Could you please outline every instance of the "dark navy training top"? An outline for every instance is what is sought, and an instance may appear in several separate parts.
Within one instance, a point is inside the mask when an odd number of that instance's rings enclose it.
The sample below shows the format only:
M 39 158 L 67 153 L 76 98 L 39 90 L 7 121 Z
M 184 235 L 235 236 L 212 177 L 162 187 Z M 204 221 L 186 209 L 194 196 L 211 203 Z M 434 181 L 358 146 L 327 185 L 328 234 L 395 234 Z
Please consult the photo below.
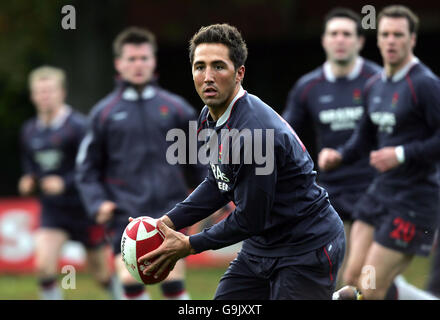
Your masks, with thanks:
M 29 120 L 22 126 L 21 135 L 21 154 L 23 170 L 25 174 L 29 174 L 39 179 L 49 175 L 58 175 L 64 180 L 65 190 L 61 195 L 46 195 L 42 193 L 39 196 L 43 206 L 50 206 L 77 207 L 82 205 L 77 191 L 74 182 L 75 159 L 81 139 L 83 138 L 86 126 L 86 118 L 81 114 L 65 105 L 49 126 L 44 126 L 36 117 Z
M 146 215 L 158 218 L 168 211 L 178 202 L 186 197 L 190 188 L 185 178 L 186 168 L 196 185 L 206 176 L 206 168 L 194 165 L 188 166 L 170 163 L 167 159 L 167 151 L 172 142 L 166 139 L 167 133 L 173 129 L 181 129 L 188 138 L 189 120 L 197 121 L 195 110 L 182 98 L 156 85 L 147 85 L 140 94 L 128 83 L 120 82 L 114 91 L 99 102 L 90 112 L 88 131 L 81 144 L 77 159 L 76 181 L 85 204 L 90 215 L 94 216 L 104 200 L 110 200 L 116 203 L 119 216 L 132 216 Z
M 283 116 L 300 136 L 308 126 L 313 125 L 318 151 L 324 148 L 337 148 L 343 145 L 350 137 L 364 112 L 363 90 L 366 82 L 372 76 L 380 71 L 380 67 L 374 63 L 359 57 L 356 61 L 354 68 L 348 76 L 336 78 L 331 70 L 330 63 L 328 62 L 300 78 L 289 93 L 285 110 Z M 335 170 L 319 172 L 318 177 L 319 183 L 326 188 L 330 195 L 343 192 L 364 191 L 374 176 L 374 169 L 369 166 L 369 158 L 365 156 L 350 164 L 341 166 Z
M 236 209 L 225 219 L 198 234 L 190 236 L 190 244 L 197 252 L 225 247 L 243 240 L 242 250 L 255 255 L 277 257 L 301 254 L 321 247 L 343 230 L 342 222 L 336 212 L 330 205 L 326 191 L 315 183 L 316 173 L 313 169 L 313 162 L 306 149 L 287 122 L 270 107 L 257 97 L 247 93 L 242 88 L 223 115 L 215 122 L 211 119 L 208 106 L 203 109 L 199 118 L 199 135 L 206 136 L 210 165 L 208 176 L 187 199 L 177 205 L 167 214 L 177 229 L 190 225 L 210 215 L 230 201 L 234 202 Z M 232 138 L 228 138 L 227 133 L 231 134 Z
M 394 194 L 393 200 L 395 206 L 405 206 L 415 212 L 419 212 L 428 219 L 438 211 L 439 201 L 439 182 L 436 176 L 436 166 L 440 160 L 440 80 L 431 70 L 416 58 L 414 59 L 388 80 L 383 72 L 370 79 L 366 86 L 364 99 L 368 111 L 362 119 L 358 128 L 344 147 L 340 149 L 342 153 L 344 162 L 349 163 L 367 154 L 372 150 L 390 146 L 403 146 L 404 152 L 404 163 L 393 169 L 377 175 L 373 183 L 383 190 L 387 189 Z

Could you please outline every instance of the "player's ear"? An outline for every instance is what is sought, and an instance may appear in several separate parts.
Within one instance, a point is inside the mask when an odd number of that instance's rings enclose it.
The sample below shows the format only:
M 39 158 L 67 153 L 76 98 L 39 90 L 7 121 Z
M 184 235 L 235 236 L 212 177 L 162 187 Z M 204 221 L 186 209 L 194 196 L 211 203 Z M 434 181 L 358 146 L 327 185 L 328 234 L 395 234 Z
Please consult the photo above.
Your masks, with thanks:
M 363 48 L 365 43 L 365 37 L 363 35 L 359 35 L 358 38 L 358 49 L 360 52 Z
M 119 59 L 118 57 L 114 59 L 114 66 L 116 70 L 120 73 L 120 66 L 121 62 L 120 57 Z
M 414 32 L 410 34 L 411 38 L 411 48 L 413 49 L 415 46 L 417 41 L 417 37 L 415 32 Z
M 242 83 L 241 82 L 243 81 L 245 73 L 245 69 L 244 65 L 243 65 L 239 67 L 236 72 L 236 82 Z

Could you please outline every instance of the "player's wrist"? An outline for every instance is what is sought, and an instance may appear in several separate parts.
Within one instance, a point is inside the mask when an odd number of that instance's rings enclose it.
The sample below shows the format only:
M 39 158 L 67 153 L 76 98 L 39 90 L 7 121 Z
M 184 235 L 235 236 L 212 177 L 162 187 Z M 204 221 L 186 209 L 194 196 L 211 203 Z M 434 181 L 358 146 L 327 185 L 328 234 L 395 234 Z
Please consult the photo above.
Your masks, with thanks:
M 405 155 L 404 148 L 401 144 L 400 146 L 395 147 L 394 152 L 395 150 L 396 157 L 399 164 L 401 164 L 405 162 Z

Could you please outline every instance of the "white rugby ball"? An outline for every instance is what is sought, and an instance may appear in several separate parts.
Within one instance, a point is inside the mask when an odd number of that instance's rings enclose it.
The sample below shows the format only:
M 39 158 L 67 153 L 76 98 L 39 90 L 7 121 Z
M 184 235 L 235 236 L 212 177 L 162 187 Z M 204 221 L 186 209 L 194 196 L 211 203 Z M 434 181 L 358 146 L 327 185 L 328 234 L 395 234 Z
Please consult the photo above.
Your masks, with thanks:
M 169 269 L 164 272 L 156 279 L 154 278 L 152 274 L 148 276 L 143 274 L 144 268 L 152 262 L 150 261 L 146 261 L 142 264 L 138 263 L 138 259 L 144 255 L 156 249 L 161 245 L 165 238 L 161 231 L 157 227 L 157 220 L 146 216 L 141 216 L 131 221 L 125 229 L 121 239 L 121 250 L 122 258 L 128 271 L 138 281 L 145 284 L 155 284 L 165 279 L 168 275 L 170 271 Z

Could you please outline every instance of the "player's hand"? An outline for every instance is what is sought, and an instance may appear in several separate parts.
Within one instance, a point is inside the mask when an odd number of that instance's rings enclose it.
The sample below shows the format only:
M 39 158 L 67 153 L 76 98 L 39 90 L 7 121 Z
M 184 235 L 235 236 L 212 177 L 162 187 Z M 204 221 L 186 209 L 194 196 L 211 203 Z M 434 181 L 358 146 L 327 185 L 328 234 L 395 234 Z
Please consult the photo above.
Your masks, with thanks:
M 333 169 L 339 166 L 342 161 L 342 155 L 337 150 L 329 148 L 324 148 L 319 152 L 318 157 L 318 165 L 321 171 L 328 171 Z
M 178 260 L 196 252 L 194 250 L 191 246 L 189 241 L 189 237 L 179 232 L 173 230 L 165 224 L 162 220 L 158 219 L 157 226 L 164 235 L 165 237 L 164 241 L 158 248 L 139 258 L 137 262 L 142 263 L 147 260 L 153 262 L 142 272 L 147 275 L 152 273 L 156 279 L 158 277 L 168 268 L 173 269 Z
M 376 151 L 372 151 L 370 154 L 370 165 L 380 172 L 385 172 L 392 169 L 396 167 L 400 164 L 397 158 L 396 152 L 395 151 L 395 147 L 385 147 Z
M 112 219 L 115 210 L 117 206 L 114 202 L 107 200 L 100 205 L 96 217 L 96 222 L 99 224 L 104 224 Z
M 175 230 L 175 228 L 174 224 L 171 220 L 167 215 L 164 215 L 164 216 L 158 219 L 159 220 L 160 220 L 164 223 L 170 228 L 174 230 Z M 130 217 L 129 217 L 128 221 L 130 222 L 134 220 L 134 218 Z
M 27 196 L 34 192 L 36 187 L 36 183 L 35 178 L 31 175 L 25 175 L 20 178 L 18 186 L 18 190 L 21 196 Z
M 58 195 L 63 193 L 65 189 L 65 186 L 63 178 L 57 175 L 48 175 L 40 180 L 40 187 L 43 193 L 47 194 L 48 195 Z

